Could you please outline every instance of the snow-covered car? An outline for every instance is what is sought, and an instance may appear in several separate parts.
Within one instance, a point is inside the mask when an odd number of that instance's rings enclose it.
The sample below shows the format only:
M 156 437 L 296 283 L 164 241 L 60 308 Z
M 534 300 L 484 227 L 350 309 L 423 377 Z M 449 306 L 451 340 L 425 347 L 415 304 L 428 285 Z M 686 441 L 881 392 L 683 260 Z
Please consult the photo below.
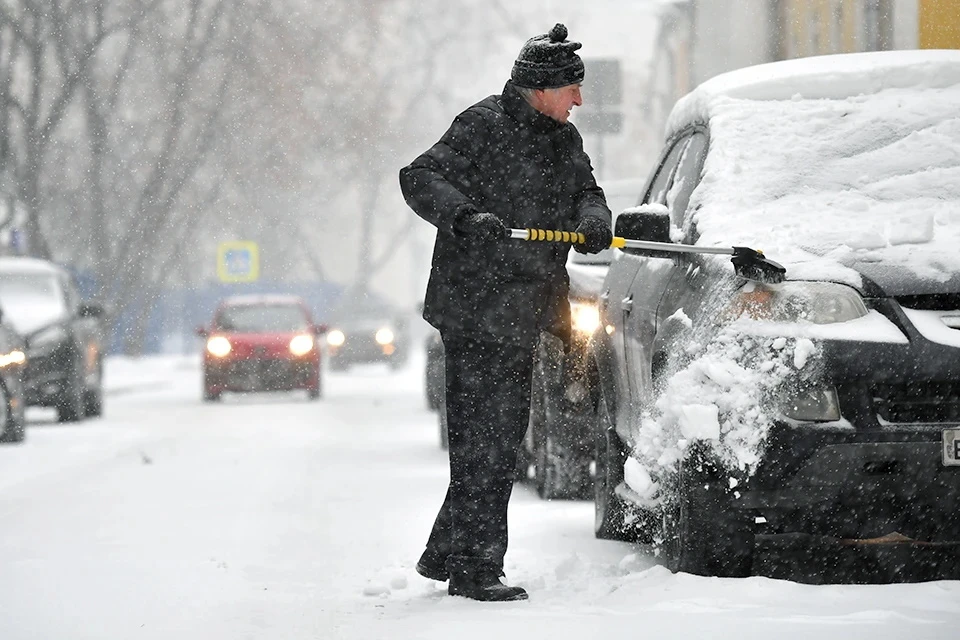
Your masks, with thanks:
M 570 499 L 589 498 L 592 494 L 591 468 L 596 417 L 595 406 L 598 394 L 596 370 L 590 351 L 591 338 L 599 325 L 599 298 L 606 273 L 614 253 L 609 248 L 597 254 L 582 254 L 570 249 L 566 265 L 570 281 L 569 297 L 573 329 L 571 350 L 565 353 L 561 340 L 547 334 L 540 337 L 532 382 L 530 420 L 521 455 L 527 458 L 520 463 L 532 465 L 532 477 L 539 496 L 545 499 Z M 641 180 L 626 179 L 601 182 L 609 208 L 615 212 L 638 203 L 643 186 Z
M 22 337 L 3 316 L 1 304 L 0 306 L 0 443 L 15 443 L 23 441 L 26 435 L 24 414 L 26 405 L 24 388 L 22 380 L 25 361 L 25 344 Z
M 604 282 L 603 329 L 595 346 L 602 391 L 597 414 L 596 536 L 654 541 L 667 567 L 706 575 L 749 575 L 757 553 L 826 549 L 837 559 L 908 549 L 934 562 L 960 554 L 960 112 L 960 51 L 900 51 L 807 58 L 742 69 L 710 79 L 678 102 L 672 111 L 662 156 L 648 179 L 641 205 L 618 216 L 615 234 L 632 239 L 695 245 L 699 248 L 750 247 L 786 267 L 786 280 L 776 285 L 739 278 L 725 255 L 619 249 Z
M 214 313 L 210 327 L 199 327 L 196 332 L 205 339 L 203 358 L 203 400 L 210 402 L 220 400 L 223 392 L 249 392 L 306 390 L 310 399 L 317 399 L 322 395 L 321 352 L 319 340 L 327 327 L 315 324 L 306 303 L 297 295 L 237 295 L 222 300 Z
M 82 301 L 74 278 L 68 270 L 49 261 L 24 257 L 0 257 L 0 302 L 6 319 L 25 340 L 26 365 L 23 374 L 24 390 L 27 404 L 57 408 L 59 422 L 79 421 L 88 416 L 100 416 L 103 410 L 102 363 L 104 342 L 102 321 L 105 312 L 101 305 Z

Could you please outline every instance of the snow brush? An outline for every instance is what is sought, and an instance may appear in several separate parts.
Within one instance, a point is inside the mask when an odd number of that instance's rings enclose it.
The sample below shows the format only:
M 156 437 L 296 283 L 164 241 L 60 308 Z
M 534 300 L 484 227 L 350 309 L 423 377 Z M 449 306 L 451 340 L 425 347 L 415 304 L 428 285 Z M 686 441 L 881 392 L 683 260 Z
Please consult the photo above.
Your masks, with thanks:
M 762 251 L 744 247 L 725 248 L 721 247 L 703 247 L 692 245 L 636 240 L 613 236 L 610 248 L 625 248 L 640 249 L 678 253 L 719 254 L 732 256 L 731 260 L 737 275 L 750 280 L 768 284 L 775 284 L 783 282 L 785 278 L 785 268 L 780 264 L 765 257 Z M 586 239 L 582 233 L 564 231 L 537 229 L 512 229 L 508 229 L 510 238 L 531 241 L 559 242 L 575 244 L 585 243 Z

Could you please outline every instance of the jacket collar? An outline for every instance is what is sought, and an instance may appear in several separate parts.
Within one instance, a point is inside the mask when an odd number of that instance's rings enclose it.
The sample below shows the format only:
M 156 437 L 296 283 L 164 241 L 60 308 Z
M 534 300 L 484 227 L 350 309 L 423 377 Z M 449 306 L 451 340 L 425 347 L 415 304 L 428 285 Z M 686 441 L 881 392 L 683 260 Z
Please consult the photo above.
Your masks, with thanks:
M 506 81 L 501 98 L 505 112 L 522 125 L 528 126 L 537 132 L 544 133 L 555 131 L 566 125 L 534 109 L 518 91 L 511 81 Z

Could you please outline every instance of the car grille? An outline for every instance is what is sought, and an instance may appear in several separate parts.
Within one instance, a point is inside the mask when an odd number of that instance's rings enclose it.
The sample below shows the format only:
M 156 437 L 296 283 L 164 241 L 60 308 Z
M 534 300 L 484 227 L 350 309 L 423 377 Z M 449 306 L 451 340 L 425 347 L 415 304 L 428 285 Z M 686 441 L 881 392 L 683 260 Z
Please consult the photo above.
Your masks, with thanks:
M 960 293 L 951 293 L 947 294 L 937 294 L 921 295 L 899 296 L 894 299 L 902 306 L 911 309 L 934 311 L 951 311 L 960 310 Z
M 878 415 L 883 421 L 891 423 L 931 423 L 960 422 L 960 382 L 924 382 L 918 383 L 877 385 L 873 390 L 873 401 Z

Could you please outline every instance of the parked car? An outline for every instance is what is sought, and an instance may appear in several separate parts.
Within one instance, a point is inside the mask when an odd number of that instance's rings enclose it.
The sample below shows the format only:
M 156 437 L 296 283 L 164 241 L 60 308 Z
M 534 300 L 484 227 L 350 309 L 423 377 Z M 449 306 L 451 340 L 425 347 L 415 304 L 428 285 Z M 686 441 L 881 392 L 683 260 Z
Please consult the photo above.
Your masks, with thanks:
M 23 374 L 24 390 L 27 404 L 57 408 L 59 422 L 79 421 L 88 416 L 100 416 L 103 409 L 103 328 L 104 308 L 98 304 L 82 301 L 74 278 L 68 270 L 49 261 L 23 257 L 0 257 L 0 299 L 5 317 L 25 340 L 26 365 Z
M 329 367 L 333 370 L 345 370 L 354 365 L 382 363 L 389 365 L 393 369 L 398 369 L 406 362 L 409 352 L 406 320 L 401 312 L 372 294 L 348 294 L 347 298 L 332 312 L 329 321 L 329 331 L 326 336 L 326 344 Z
M 605 276 L 614 252 L 609 249 L 596 254 L 581 254 L 571 249 L 567 261 L 567 270 L 570 280 L 569 298 L 574 329 L 572 347 L 566 354 L 561 340 L 547 334 L 542 335 L 538 348 L 532 383 L 530 420 L 524 443 L 521 465 L 532 465 L 532 478 L 541 499 L 573 499 L 590 498 L 594 492 L 591 473 L 598 392 L 596 369 L 590 350 L 593 334 L 599 327 L 599 298 Z M 643 187 L 643 180 L 627 179 L 602 183 L 608 205 L 614 213 L 637 204 Z
M 301 298 L 291 295 L 239 295 L 226 298 L 217 307 L 209 328 L 201 327 L 196 332 L 206 340 L 203 358 L 203 399 L 208 402 L 219 401 L 223 392 L 252 392 L 306 390 L 310 399 L 319 399 L 322 394 L 320 335 L 326 330 L 325 326 L 315 324 L 307 306 Z
M 24 366 L 26 361 L 24 340 L 4 317 L 0 309 L 0 443 L 15 443 L 23 441 L 26 433 L 24 416 L 26 401 L 22 379 Z
M 700 249 L 740 246 L 759 248 L 786 268 L 786 282 L 772 284 L 739 278 L 725 255 L 618 249 L 603 285 L 602 324 L 594 350 L 601 382 L 596 449 L 596 535 L 602 538 L 643 539 L 656 543 L 668 568 L 702 574 L 734 576 L 750 574 L 756 550 L 831 548 L 839 555 L 889 545 L 956 558 L 960 547 L 960 207 L 960 52 L 903 51 L 830 56 L 781 62 L 732 72 L 707 81 L 673 107 L 663 152 L 643 191 L 642 206 L 618 216 L 615 235 L 639 240 L 696 245 Z

